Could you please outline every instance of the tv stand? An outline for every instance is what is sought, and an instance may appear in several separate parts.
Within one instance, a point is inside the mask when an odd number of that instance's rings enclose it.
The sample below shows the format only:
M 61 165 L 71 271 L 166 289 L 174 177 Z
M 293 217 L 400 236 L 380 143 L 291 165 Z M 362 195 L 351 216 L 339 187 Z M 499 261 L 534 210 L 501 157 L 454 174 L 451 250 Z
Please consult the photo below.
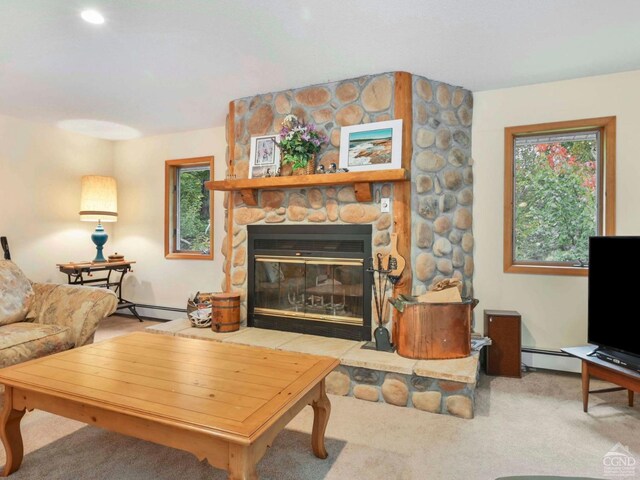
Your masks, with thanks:
M 600 393 L 624 390 L 628 390 L 628 403 L 630 407 L 634 407 L 634 392 L 640 392 L 640 373 L 634 371 L 603 360 L 594 355 L 595 351 L 593 346 L 577 347 L 563 348 L 562 351 L 572 356 L 579 358 L 582 362 L 582 385 L 583 407 L 584 412 L 588 412 L 588 397 L 589 393 Z M 611 388 L 590 391 L 589 388 L 590 379 L 592 376 L 615 384 L 620 386 Z

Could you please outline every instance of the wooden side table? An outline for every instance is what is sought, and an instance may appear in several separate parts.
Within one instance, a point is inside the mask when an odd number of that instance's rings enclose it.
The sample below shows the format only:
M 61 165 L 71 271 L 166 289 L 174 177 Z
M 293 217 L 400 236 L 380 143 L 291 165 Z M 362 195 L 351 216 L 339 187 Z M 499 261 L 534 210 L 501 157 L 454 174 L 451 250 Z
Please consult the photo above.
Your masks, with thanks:
M 582 385 L 583 407 L 584 412 L 588 412 L 588 397 L 589 393 L 600 393 L 624 390 L 628 390 L 628 403 L 631 408 L 634 404 L 634 391 L 640 392 L 640 373 L 628 369 L 603 360 L 590 355 L 596 346 L 587 346 L 563 348 L 561 350 L 570 355 L 579 358 L 582 362 Z M 615 384 L 620 386 L 616 387 L 596 390 L 589 390 L 590 378 L 592 376 Z
M 68 280 L 68 284 L 75 285 L 90 285 L 114 290 L 118 297 L 118 304 L 117 309 L 127 308 L 141 323 L 143 321 L 137 312 L 135 303 L 129 301 L 123 298 L 122 293 L 122 285 L 125 274 L 133 270 L 131 266 L 135 261 L 124 261 L 95 263 L 91 262 L 74 262 L 63 264 L 56 264 L 62 273 L 67 274 Z M 98 278 L 92 278 L 95 272 L 106 272 L 106 276 Z M 115 273 L 114 278 L 111 275 Z

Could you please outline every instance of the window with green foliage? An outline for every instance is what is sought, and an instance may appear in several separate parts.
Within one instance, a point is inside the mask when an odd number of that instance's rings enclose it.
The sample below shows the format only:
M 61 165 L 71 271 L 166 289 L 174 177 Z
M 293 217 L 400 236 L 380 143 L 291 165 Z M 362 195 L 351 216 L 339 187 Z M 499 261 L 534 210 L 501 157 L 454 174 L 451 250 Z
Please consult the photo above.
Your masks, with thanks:
M 584 274 L 578 270 L 587 271 L 589 237 L 611 232 L 613 217 L 606 214 L 613 201 L 609 185 L 614 166 L 610 157 L 606 162 L 606 151 L 611 158 L 611 146 L 605 140 L 610 134 L 597 118 L 592 121 L 578 121 L 549 125 L 527 127 L 513 127 L 506 132 L 507 169 L 505 173 L 505 184 L 509 181 L 509 187 L 505 189 L 508 206 L 505 224 L 505 251 L 505 271 L 548 273 Z M 526 132 L 514 132 L 513 129 L 527 128 Z
M 213 258 L 212 252 L 213 248 L 213 214 L 212 193 L 205 186 L 205 182 L 213 179 L 213 161 L 212 157 L 191 159 L 171 160 L 166 162 L 166 173 L 167 203 L 165 211 L 165 257 L 170 258 L 187 258 L 208 259 Z
M 567 262 L 571 264 L 585 262 L 588 256 L 588 238 L 598 234 L 598 197 L 597 190 L 599 186 L 597 171 L 600 155 L 598 130 L 581 133 L 548 135 L 516 138 L 514 148 L 514 165 L 515 187 L 514 210 L 515 224 L 514 233 L 515 261 L 548 262 Z
M 175 231 L 177 251 L 200 252 L 207 255 L 210 251 L 209 232 L 210 226 L 209 191 L 204 186 L 204 182 L 209 180 L 209 167 L 182 167 L 177 169 L 176 195 L 177 201 L 177 223 Z

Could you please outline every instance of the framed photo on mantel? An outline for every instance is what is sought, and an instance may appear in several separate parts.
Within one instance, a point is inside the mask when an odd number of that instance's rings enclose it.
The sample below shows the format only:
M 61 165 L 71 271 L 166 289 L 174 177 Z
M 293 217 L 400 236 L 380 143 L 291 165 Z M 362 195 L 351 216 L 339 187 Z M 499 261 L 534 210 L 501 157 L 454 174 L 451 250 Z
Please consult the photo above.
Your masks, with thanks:
M 352 172 L 401 168 L 402 142 L 402 119 L 349 126 L 341 128 L 340 155 L 339 163 L 341 168 L 345 168 Z
M 269 176 L 275 176 L 280 166 L 280 150 L 276 144 L 279 139 L 279 135 L 265 135 L 261 136 L 255 136 L 251 137 L 250 157 L 249 174 L 249 178 L 261 178 Z

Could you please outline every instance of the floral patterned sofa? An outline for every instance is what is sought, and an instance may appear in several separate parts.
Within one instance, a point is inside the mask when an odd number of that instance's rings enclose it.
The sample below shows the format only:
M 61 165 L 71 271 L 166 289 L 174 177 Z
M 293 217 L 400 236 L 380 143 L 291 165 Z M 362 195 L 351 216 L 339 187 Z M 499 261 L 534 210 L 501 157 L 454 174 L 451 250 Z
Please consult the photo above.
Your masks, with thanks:
M 111 290 L 99 288 L 41 283 L 31 283 L 17 266 L 9 260 L 0 260 L 0 368 L 87 344 L 92 343 L 99 321 L 114 312 L 117 306 L 117 297 Z

